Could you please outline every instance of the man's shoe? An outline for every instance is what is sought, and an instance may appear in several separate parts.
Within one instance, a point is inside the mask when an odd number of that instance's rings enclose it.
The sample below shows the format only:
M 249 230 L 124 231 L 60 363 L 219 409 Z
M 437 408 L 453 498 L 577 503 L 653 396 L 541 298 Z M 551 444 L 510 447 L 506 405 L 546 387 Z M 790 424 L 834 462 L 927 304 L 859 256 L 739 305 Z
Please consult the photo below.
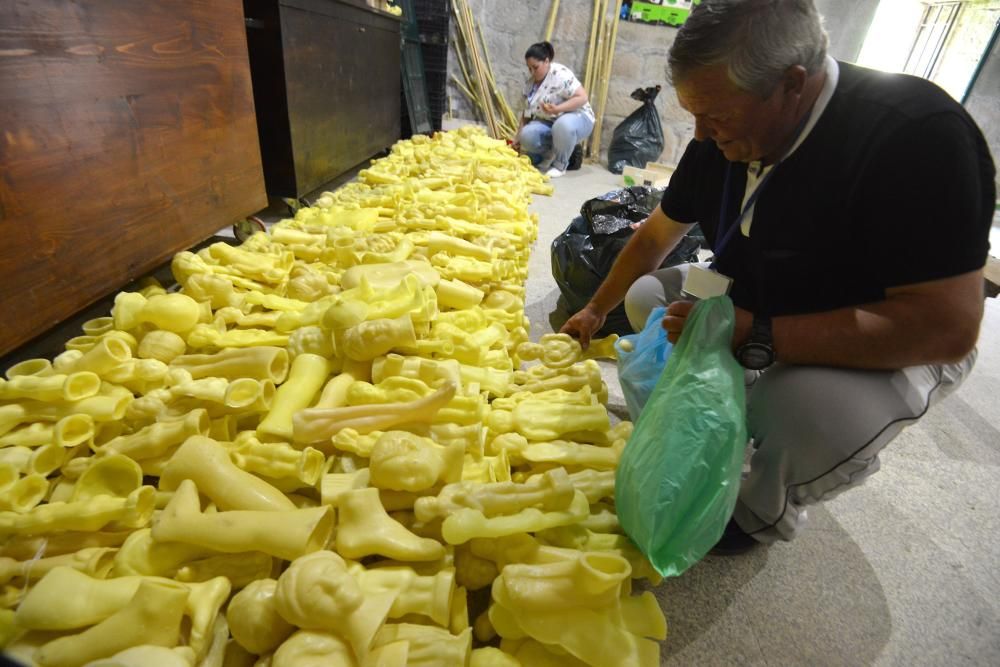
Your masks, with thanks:
M 547 171 L 546 175 L 550 178 L 557 178 L 561 177 L 565 175 L 565 170 L 560 170 L 554 167 L 552 167 Z
M 722 536 L 713 548 L 708 552 L 712 555 L 729 556 L 742 554 L 747 552 L 761 544 L 750 535 L 746 533 L 738 526 L 734 520 L 730 519 L 726 527 Z

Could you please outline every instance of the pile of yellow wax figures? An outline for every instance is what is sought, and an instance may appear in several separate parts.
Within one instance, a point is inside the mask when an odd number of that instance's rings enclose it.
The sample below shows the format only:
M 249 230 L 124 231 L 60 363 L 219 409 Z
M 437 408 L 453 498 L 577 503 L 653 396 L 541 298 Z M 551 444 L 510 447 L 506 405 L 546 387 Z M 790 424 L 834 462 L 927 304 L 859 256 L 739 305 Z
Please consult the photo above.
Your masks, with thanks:
M 632 579 L 660 579 L 619 528 L 613 505 L 615 466 L 633 425 L 610 422 L 597 357 L 614 357 L 613 340 L 597 341 L 585 352 L 566 335 L 549 334 L 529 343 L 523 300 L 529 253 L 538 223 L 526 210 L 532 196 L 552 189 L 526 159 L 475 128 L 402 141 L 351 183 L 236 247 L 221 243 L 175 256 L 171 267 L 180 290 L 168 293 L 158 283 L 117 295 L 111 316 L 90 320 L 55 360 L 31 359 L 9 368 L 0 384 L 0 639 L 10 655 L 43 666 L 196 667 L 657 665 L 667 625 L 652 593 L 631 594 Z M 468 602 L 476 590 L 485 610 L 471 617 Z

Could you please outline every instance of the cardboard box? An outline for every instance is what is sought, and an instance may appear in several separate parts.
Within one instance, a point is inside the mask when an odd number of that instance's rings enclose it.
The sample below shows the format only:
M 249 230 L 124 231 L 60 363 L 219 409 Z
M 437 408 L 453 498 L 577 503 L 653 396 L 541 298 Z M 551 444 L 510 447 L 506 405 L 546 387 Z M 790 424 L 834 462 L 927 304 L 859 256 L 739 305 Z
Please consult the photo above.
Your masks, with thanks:
M 647 162 L 645 168 L 641 168 L 630 166 L 625 167 L 622 174 L 624 185 L 628 187 L 639 185 L 645 185 L 653 187 L 666 187 L 675 168 L 671 166 L 655 162 Z

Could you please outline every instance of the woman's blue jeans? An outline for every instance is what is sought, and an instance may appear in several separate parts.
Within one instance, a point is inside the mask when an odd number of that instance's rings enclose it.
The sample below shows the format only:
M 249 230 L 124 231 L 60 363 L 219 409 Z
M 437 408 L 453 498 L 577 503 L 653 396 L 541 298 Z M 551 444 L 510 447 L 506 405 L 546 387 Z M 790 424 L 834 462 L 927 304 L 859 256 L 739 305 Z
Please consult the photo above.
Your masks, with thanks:
M 531 159 L 535 167 L 549 159 L 551 167 L 565 171 L 572 153 L 576 145 L 589 137 L 593 129 L 594 122 L 580 110 L 563 113 L 554 122 L 537 120 L 530 121 L 520 130 L 519 141 L 522 149 Z

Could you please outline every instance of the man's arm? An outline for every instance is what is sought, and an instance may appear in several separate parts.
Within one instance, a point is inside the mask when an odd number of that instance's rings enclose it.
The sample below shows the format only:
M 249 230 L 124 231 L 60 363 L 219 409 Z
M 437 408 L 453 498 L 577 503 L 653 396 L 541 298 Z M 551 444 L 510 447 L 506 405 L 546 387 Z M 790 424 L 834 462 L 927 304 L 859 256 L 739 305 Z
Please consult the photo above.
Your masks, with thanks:
M 970 353 L 976 342 L 983 313 L 983 280 L 982 269 L 953 277 L 887 289 L 885 301 L 822 313 L 777 317 L 772 321 L 775 351 L 778 359 L 787 363 L 875 369 L 896 369 L 922 364 L 956 362 Z
M 891 370 L 924 364 L 957 362 L 971 352 L 976 342 L 983 313 L 983 278 L 982 269 L 952 277 L 888 289 L 884 301 L 818 313 L 775 317 L 772 322 L 775 355 L 780 362 L 791 364 Z M 669 306 L 663 325 L 671 342 L 677 342 L 693 304 L 686 302 L 676 302 Z M 737 307 L 733 343 L 734 350 L 745 341 L 750 331 L 752 314 Z
M 657 269 L 670 252 L 693 225 L 679 223 L 666 216 L 662 209 L 658 206 L 629 240 L 615 261 L 610 272 L 587 305 L 567 321 L 560 331 L 579 338 L 581 345 L 586 349 L 592 335 L 602 326 L 609 312 L 622 302 L 629 288 L 636 279 Z

